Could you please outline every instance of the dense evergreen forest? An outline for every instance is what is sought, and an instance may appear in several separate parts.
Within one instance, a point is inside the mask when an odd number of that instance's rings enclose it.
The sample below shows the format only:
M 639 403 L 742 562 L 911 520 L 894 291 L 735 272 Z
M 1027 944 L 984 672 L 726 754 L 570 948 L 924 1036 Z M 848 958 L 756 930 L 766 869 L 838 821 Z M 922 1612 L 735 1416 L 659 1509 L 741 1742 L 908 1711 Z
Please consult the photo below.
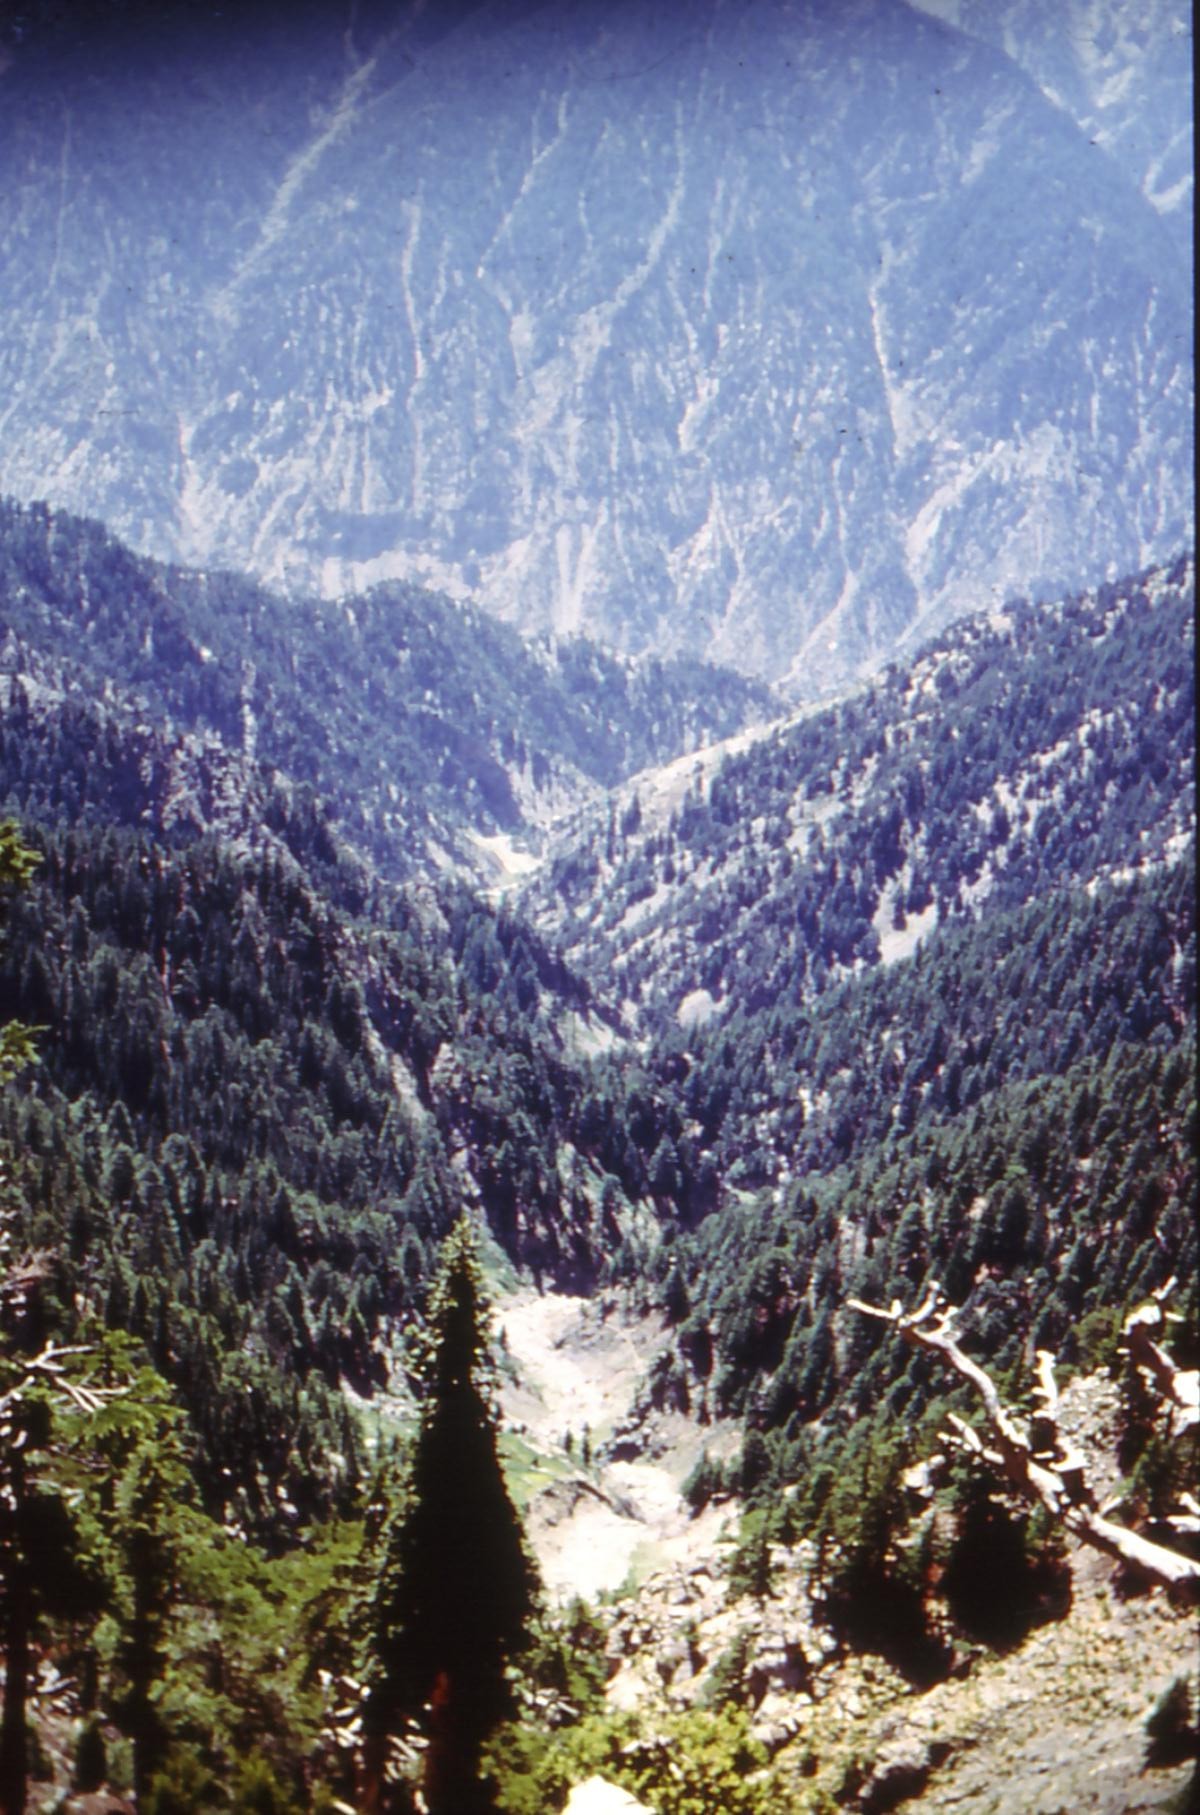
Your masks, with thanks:
M 748 1509 L 747 1543 L 821 1533 L 875 1583 L 897 1581 L 890 1494 L 946 1397 L 926 1359 L 845 1307 L 944 1284 L 1001 1372 L 1043 1346 L 1075 1368 L 1112 1360 L 1124 1312 L 1174 1274 L 1194 1280 L 1195 1028 L 1192 569 L 1186 561 L 1080 598 L 967 622 L 860 693 L 759 735 L 664 810 L 648 777 L 585 815 L 526 893 L 489 901 L 445 856 L 525 821 L 514 776 L 575 802 L 649 764 L 745 726 L 770 700 L 697 665 L 637 669 L 580 644 L 530 652 L 472 610 L 395 587 L 334 606 L 285 604 L 233 577 L 177 573 L 135 560 L 94 525 L 7 505 L 0 517 L 0 810 L 7 818 L 0 1021 L 36 1028 L 34 1063 L 11 1037 L 0 1114 L 4 1171 L 0 1391 L 28 1406 L 28 1465 L 5 1464 L 0 1580 L 7 1606 L 24 1596 L 31 1653 L 73 1685 L 40 1713 L 28 1770 L 133 1797 L 138 1810 L 329 1810 L 363 1795 L 354 1696 L 401 1742 L 426 1695 L 379 1637 L 401 1614 L 423 1443 L 449 1388 L 445 1344 L 464 1344 L 454 1391 L 483 1359 L 480 1260 L 448 1236 L 464 1213 L 484 1232 L 486 1272 L 582 1292 L 611 1287 L 669 1320 L 646 1404 L 743 1421 L 741 1453 L 696 1468 L 693 1504 L 736 1493 Z M 1144 1517 L 1157 1518 L 1177 1478 L 1146 1439 L 1130 1460 Z M 543 1627 L 526 1662 L 527 1685 L 565 1680 L 564 1641 Z M 402 1760 L 375 1747 L 370 1806 L 405 1808 Z M 523 1576 L 494 1668 L 500 1672 L 537 1597 Z M 59 1377 L 29 1369 L 50 1344 L 87 1347 Z M 492 1441 L 487 1383 L 460 1418 Z M 512 1741 L 508 1808 L 533 1764 Z M 587 1677 L 585 1621 L 571 1668 Z

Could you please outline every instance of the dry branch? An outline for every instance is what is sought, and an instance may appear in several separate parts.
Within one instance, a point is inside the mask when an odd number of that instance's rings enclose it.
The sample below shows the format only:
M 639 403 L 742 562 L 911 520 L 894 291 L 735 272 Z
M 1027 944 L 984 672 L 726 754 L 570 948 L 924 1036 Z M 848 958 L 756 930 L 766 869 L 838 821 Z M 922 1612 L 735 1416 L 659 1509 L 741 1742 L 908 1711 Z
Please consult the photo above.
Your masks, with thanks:
M 906 1344 L 938 1354 L 980 1394 L 995 1447 L 987 1447 L 977 1432 L 953 1415 L 953 1440 L 1002 1472 L 1011 1487 L 1029 1503 L 1038 1503 L 1082 1541 L 1135 1568 L 1182 1599 L 1200 1600 L 1200 1563 L 1122 1527 L 1099 1512 L 1086 1477 L 1086 1457 L 1064 1444 L 1057 1425 L 1058 1397 L 1053 1358 L 1047 1350 L 1038 1353 L 1039 1395 L 1045 1403 L 1037 1417 L 1053 1429 L 1054 1449 L 1034 1451 L 1032 1436 L 1003 1403 L 993 1379 L 959 1347 L 952 1328 L 958 1309 L 947 1302 L 938 1282 L 934 1282 L 916 1311 L 905 1313 L 897 1299 L 887 1310 L 852 1298 L 848 1304 L 863 1314 L 890 1323 Z M 1189 1422 L 1188 1380 L 1153 1341 L 1166 1317 L 1164 1288 L 1145 1318 L 1137 1311 L 1125 1322 L 1128 1346 L 1159 1385 Z
M 1166 1303 L 1178 1282 L 1173 1275 L 1148 1301 L 1128 1315 L 1123 1325 L 1124 1353 L 1152 1390 L 1156 1391 L 1169 1409 L 1171 1436 L 1178 1436 L 1200 1422 L 1200 1371 L 1179 1369 L 1155 1338 L 1164 1335 L 1167 1323 L 1182 1321 L 1177 1315 L 1167 1311 Z

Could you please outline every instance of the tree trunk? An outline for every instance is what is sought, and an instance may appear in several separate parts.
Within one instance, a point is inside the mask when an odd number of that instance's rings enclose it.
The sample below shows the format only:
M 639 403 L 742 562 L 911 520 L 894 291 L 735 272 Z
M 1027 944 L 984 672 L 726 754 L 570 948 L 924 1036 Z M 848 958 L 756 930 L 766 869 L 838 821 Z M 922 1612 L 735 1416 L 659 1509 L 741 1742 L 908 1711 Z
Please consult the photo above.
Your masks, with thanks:
M 0 1720 L 0 1815 L 25 1815 L 28 1760 L 27 1713 L 32 1617 L 32 1596 L 27 1571 L 21 1558 L 10 1558 L 3 1580 L 5 1676 L 3 1714 Z
M 1200 1562 L 1114 1523 L 1098 1511 L 1086 1477 L 1086 1459 L 1062 1443 L 1057 1424 L 1058 1391 L 1054 1381 L 1054 1357 L 1042 1350 L 1038 1354 L 1039 1390 L 1044 1403 L 1040 1415 L 1054 1433 L 1054 1452 L 1043 1459 L 1035 1455 L 1032 1436 L 1002 1399 L 992 1377 L 961 1350 L 952 1331 L 957 1309 L 946 1302 L 939 1283 L 932 1281 L 922 1305 L 905 1314 L 897 1299 L 888 1310 L 851 1298 L 848 1305 L 866 1315 L 890 1323 L 906 1343 L 938 1354 L 981 1395 L 996 1448 L 988 1448 L 975 1431 L 953 1413 L 947 1415 L 954 1428 L 953 1440 L 1001 1472 L 1011 1488 L 1029 1502 L 1039 1504 L 1079 1539 L 1137 1570 L 1184 1601 L 1200 1602 Z M 1167 1381 L 1180 1416 L 1177 1429 L 1190 1428 L 1198 1395 L 1194 1378 L 1179 1371 L 1148 1339 L 1146 1330 L 1161 1326 L 1148 1311 L 1133 1313 L 1124 1326 L 1128 1342 L 1134 1347 L 1134 1332 L 1142 1330 L 1144 1363 L 1161 1381 Z M 1173 1280 L 1158 1296 L 1162 1300 L 1174 1284 Z
M 493 1800 L 479 1780 L 480 1739 L 476 1722 L 463 1719 L 462 1698 L 447 1672 L 438 1673 L 430 1703 L 427 1747 L 424 1763 L 422 1790 L 430 1815 L 495 1815 Z
M 358 1761 L 357 1805 L 361 1815 L 385 1815 L 386 1770 L 388 1750 L 388 1736 L 386 1730 L 377 1731 L 369 1726 L 364 1737 Z

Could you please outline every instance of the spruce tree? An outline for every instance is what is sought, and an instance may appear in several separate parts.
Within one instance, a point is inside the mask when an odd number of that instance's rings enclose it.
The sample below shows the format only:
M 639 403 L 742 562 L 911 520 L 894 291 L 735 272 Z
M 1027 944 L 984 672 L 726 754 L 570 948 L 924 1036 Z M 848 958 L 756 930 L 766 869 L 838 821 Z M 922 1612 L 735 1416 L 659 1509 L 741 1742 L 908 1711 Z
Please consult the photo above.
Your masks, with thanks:
M 430 1302 L 424 1407 L 403 1493 L 381 1537 L 381 1559 L 370 1602 L 361 1806 L 370 1814 L 404 1807 L 385 1779 L 390 1740 L 408 1718 L 422 1725 L 426 1739 L 421 1790 L 431 1815 L 490 1815 L 492 1796 L 479 1774 L 480 1751 L 491 1729 L 513 1709 L 506 1666 L 523 1647 L 536 1593 L 536 1576 L 497 1456 L 497 1416 L 489 1394 L 486 1307 L 473 1235 L 462 1219 L 448 1237 Z

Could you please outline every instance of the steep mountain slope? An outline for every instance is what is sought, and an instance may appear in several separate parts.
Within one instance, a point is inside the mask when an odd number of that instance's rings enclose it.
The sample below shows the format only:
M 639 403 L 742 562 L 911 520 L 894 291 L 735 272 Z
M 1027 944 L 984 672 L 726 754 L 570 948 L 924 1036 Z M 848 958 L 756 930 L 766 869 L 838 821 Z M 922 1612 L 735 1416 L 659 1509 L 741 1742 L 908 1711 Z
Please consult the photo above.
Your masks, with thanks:
M 1063 884 L 1092 887 L 1104 876 L 1160 863 L 1180 850 L 1194 823 L 1193 565 L 1186 556 L 1173 565 L 1051 605 L 1010 602 L 1001 613 L 971 619 L 843 703 L 674 764 L 630 783 L 605 814 L 585 815 L 578 831 L 564 831 L 552 864 L 529 884 L 524 906 L 584 971 L 622 990 L 635 1024 L 660 1036 L 673 1024 L 686 1030 L 728 1010 L 743 1014 L 783 1001 L 801 1007 L 838 975 L 905 955 L 947 919 L 1020 906 Z
M 593 814 L 526 901 L 490 906 L 437 868 L 448 835 L 503 822 L 457 804 L 444 759 L 459 726 L 502 755 L 507 716 L 552 767 L 587 749 L 610 774 L 686 725 L 687 686 L 579 649 L 527 656 L 497 626 L 408 589 L 387 596 L 420 674 L 407 679 L 368 597 L 300 615 L 238 581 L 155 569 L 58 513 L 9 510 L 1 569 L 0 800 L 44 856 L 32 884 L 3 900 L 0 1013 L 42 1023 L 41 1064 L 0 1095 L 1 1257 L 23 1256 L 22 1293 L 0 1292 L 0 1362 L 47 1337 L 96 1345 L 120 1376 L 149 1359 L 131 1414 L 170 1442 L 174 1488 L 150 1519 L 184 1559 L 182 1598 L 165 1616 L 163 1722 L 193 1809 L 264 1802 L 309 1809 L 351 1794 L 356 1598 L 389 1497 L 390 1435 L 407 1411 L 429 1264 L 460 1209 L 487 1225 L 496 1274 L 525 1273 L 509 1322 L 505 1456 L 540 1534 L 582 1504 L 622 1558 L 634 1558 L 650 1512 L 667 1555 L 713 1559 L 604 1617 L 569 1610 L 570 1645 L 541 1635 L 504 1774 L 513 1811 L 547 1807 L 546 1758 L 590 1737 L 577 1686 L 602 1696 L 607 1645 L 621 1704 L 589 1716 L 605 1760 L 649 1759 L 627 1701 L 642 1698 L 704 1806 L 729 1807 L 722 1751 L 741 1746 L 734 1782 L 752 1815 L 887 1807 L 906 1782 L 985 1807 L 993 1709 L 1015 1707 L 1024 1663 L 1049 1662 L 1057 1695 L 1018 1757 L 1074 1794 L 1081 1780 L 1069 1741 L 1100 1713 L 1105 1760 L 1129 1774 L 1148 1747 L 1140 1697 L 1170 1692 L 1156 1729 L 1175 1775 L 1152 1774 L 1148 1795 L 1179 1780 L 1180 1625 L 1085 1578 L 1067 1621 L 1065 1563 L 1053 1534 L 962 1473 L 936 1490 L 918 1464 L 962 1397 L 851 1300 L 916 1299 L 936 1277 L 963 1307 L 963 1340 L 1003 1378 L 1046 1346 L 1069 1368 L 1117 1367 L 1121 1315 L 1132 1300 L 1195 1273 L 1195 932 L 1189 559 L 1061 601 L 969 620 L 869 689 L 642 774 Z M 1165 1534 L 1187 1472 L 1131 1386 L 1084 1380 L 1071 1404 L 1105 1411 L 1120 1519 Z M 44 1622 L 60 1675 L 99 1681 L 102 1719 L 121 1722 L 125 1682 L 107 1628 Z M 383 752 L 407 777 L 403 850 L 369 837 L 373 764 Z M 566 1332 L 622 1362 L 624 1397 L 553 1342 Z M 376 729 L 372 682 L 436 724 Z M 65 1794 L 74 1769 L 66 1720 L 39 1713 Z M 972 1599 L 961 1580 L 983 1529 L 994 1595 Z M 113 1725 L 90 1778 L 121 1783 Z M 344 625 L 363 642 L 332 688 Z M 1113 1646 L 1112 1669 L 1086 1666 L 1091 1640 Z M 554 1371 L 537 1416 L 533 1360 Z M 69 1680 L 57 1704 L 85 1718 Z
M 238 767 L 260 793 L 268 781 L 316 791 L 330 828 L 393 876 L 455 866 L 488 879 L 523 861 L 510 850 L 514 834 L 535 847 L 551 818 L 647 763 L 708 742 L 775 708 L 768 689 L 694 660 L 632 662 L 576 638 L 531 647 L 476 610 L 412 587 L 391 586 L 351 599 L 290 604 L 239 576 L 168 569 L 136 557 L 92 522 L 0 502 L 0 637 L 6 638 L 3 666 L 60 698 L 124 700 L 126 724 L 149 712 L 163 733 L 197 734 L 217 768 Z M 189 802 L 187 736 L 159 756 L 156 827 L 206 826 L 212 811 Z
M 346 1504 L 363 1457 L 337 1382 L 371 1393 L 387 1381 L 399 1330 L 413 1322 L 437 1244 L 464 1203 L 480 1210 L 510 1260 L 575 1288 L 591 1284 L 640 1198 L 660 1125 L 676 1127 L 674 1107 L 643 1093 L 636 1130 L 623 1110 L 610 1122 L 604 1166 L 584 1125 L 590 1091 L 577 1053 L 613 1035 L 591 1012 L 588 991 L 526 929 L 458 887 L 387 888 L 332 842 L 319 805 L 215 752 L 6 675 L 0 695 L 0 762 L 6 811 L 16 812 L 43 860 L 34 883 L 11 904 L 0 960 L 0 1016 L 38 1025 L 40 1064 L 0 1106 L 0 1135 L 16 1182 L 20 1239 L 48 1256 L 40 1319 L 86 1316 L 133 1333 L 180 1392 L 194 1423 L 198 1470 L 208 1499 L 261 1532 Z M 171 795 L 186 782 L 186 811 Z
M 1187 212 L 1177 161 L 1190 131 L 1176 8 L 1108 7 L 1114 35 L 1079 51 L 1080 9 L 1043 8 L 1031 68 L 1059 95 L 1079 70 L 1092 82 L 1072 115 L 1012 60 L 1029 8 L 990 9 L 992 43 L 945 23 L 891 0 L 851 5 L 530 6 L 498 0 L 464 7 L 359 6 L 350 21 L 317 5 L 210 15 L 93 9 L 88 33 L 46 26 L 10 43 L 2 87 L 0 487 L 95 512 L 150 552 L 338 590 L 384 577 L 431 577 L 525 628 L 588 629 L 630 649 L 698 650 L 813 693 L 881 656 L 915 623 L 996 601 L 1017 586 L 1046 592 L 1170 555 L 1191 524 L 1190 276 L 1169 202 Z
M 1091 144 L 1103 149 L 1162 216 L 1186 257 L 1190 257 L 1194 179 L 1189 115 L 1192 78 L 1190 66 L 1191 24 L 1185 12 L 1168 0 L 1151 0 L 1134 10 L 1116 0 L 1064 0 L 1052 9 L 1035 0 L 916 0 L 922 10 L 1002 51 L 1029 73 L 1042 91 L 1074 119 Z
M 849 1295 L 879 1300 L 937 1278 L 966 1303 L 983 1342 L 1010 1363 L 1032 1325 L 1044 1346 L 1072 1345 L 1078 1325 L 1194 1266 L 1188 1216 L 1195 1007 L 1192 568 L 1186 560 L 1053 606 L 1018 605 L 958 627 L 914 662 L 837 707 L 805 715 L 722 758 L 716 751 L 640 779 L 531 885 L 523 904 L 584 972 L 622 991 L 628 1025 L 641 1034 L 647 1073 L 677 1097 L 680 1129 L 652 1155 L 650 1183 L 693 1227 L 651 1257 L 636 1245 L 617 1258 L 632 1279 L 649 1271 L 678 1328 L 645 1401 L 743 1413 L 749 1431 L 775 1433 L 775 1489 L 811 1467 L 813 1437 L 839 1456 L 847 1421 L 877 1411 L 897 1359 L 844 1311 Z M 882 1407 L 878 1434 L 923 1404 L 928 1378 L 909 1367 Z M 678 1196 L 681 1177 L 721 1180 L 715 1196 Z

